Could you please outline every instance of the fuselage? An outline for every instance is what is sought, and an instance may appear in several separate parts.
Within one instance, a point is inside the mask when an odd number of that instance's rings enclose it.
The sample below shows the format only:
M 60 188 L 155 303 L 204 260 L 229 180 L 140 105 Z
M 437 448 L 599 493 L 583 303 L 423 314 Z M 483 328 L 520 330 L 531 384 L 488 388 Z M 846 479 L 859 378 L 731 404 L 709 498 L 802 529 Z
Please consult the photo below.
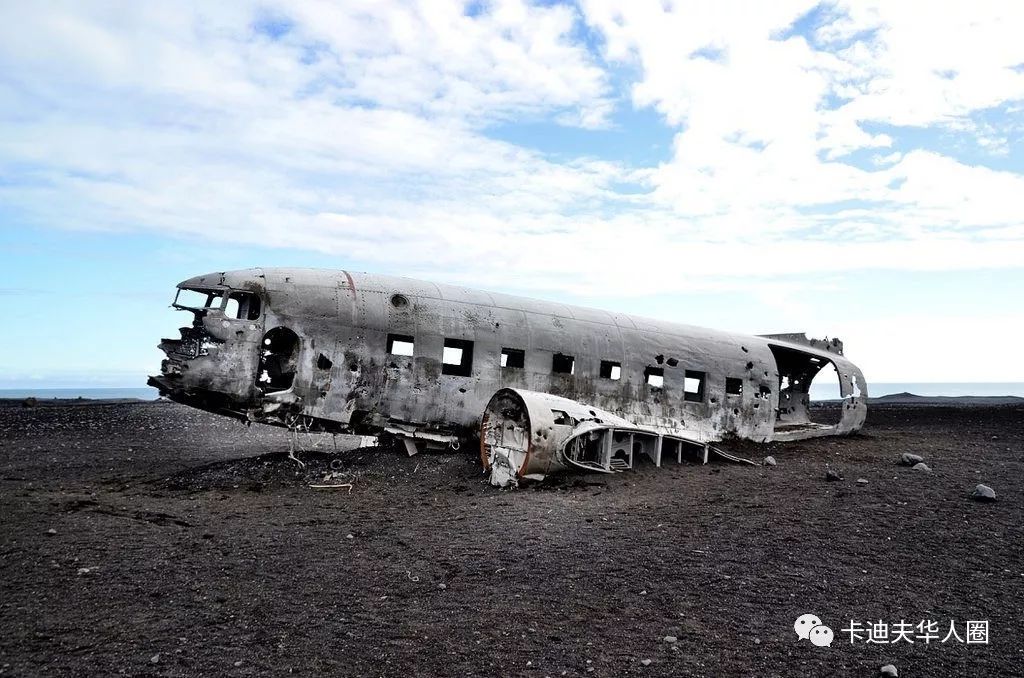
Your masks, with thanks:
M 510 388 L 551 394 L 617 414 L 634 423 L 662 430 L 685 430 L 710 440 L 732 435 L 759 441 L 855 432 L 864 424 L 867 388 L 861 371 L 843 356 L 841 342 L 808 340 L 800 335 L 760 336 L 736 334 L 622 314 L 398 277 L 339 271 L 264 268 L 201 275 L 179 283 L 179 294 L 198 293 L 201 303 L 176 302 L 176 307 L 193 312 L 194 323 L 182 329 L 182 338 L 161 343 L 168 357 L 151 383 L 172 399 L 217 412 L 285 426 L 364 433 L 406 429 L 439 436 L 466 437 L 476 435 L 486 404 L 499 389 Z M 809 421 L 808 392 L 811 381 L 827 365 L 837 369 L 843 400 L 841 419 L 827 427 Z

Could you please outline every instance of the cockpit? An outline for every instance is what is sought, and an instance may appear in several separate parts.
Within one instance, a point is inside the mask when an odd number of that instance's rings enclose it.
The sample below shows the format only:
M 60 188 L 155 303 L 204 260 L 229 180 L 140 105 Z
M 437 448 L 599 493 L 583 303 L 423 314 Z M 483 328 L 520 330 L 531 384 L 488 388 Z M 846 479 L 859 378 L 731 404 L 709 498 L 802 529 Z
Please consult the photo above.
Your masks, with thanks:
M 251 292 L 220 289 L 201 289 L 179 288 L 171 306 L 177 309 L 195 312 L 206 312 L 212 310 L 222 311 L 225 317 L 243 320 L 258 320 L 261 313 L 261 302 L 259 296 Z

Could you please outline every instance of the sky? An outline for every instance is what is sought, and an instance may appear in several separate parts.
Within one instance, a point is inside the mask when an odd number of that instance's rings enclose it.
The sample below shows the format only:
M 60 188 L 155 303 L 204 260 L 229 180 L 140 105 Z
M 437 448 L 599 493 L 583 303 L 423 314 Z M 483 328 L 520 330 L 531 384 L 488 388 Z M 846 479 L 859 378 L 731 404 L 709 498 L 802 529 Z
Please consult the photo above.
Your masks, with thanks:
M 869 2 L 702 2 L 581 0 L 577 3 L 348 1 L 110 2 L 0 2 L 0 387 L 140 386 L 159 369 L 161 336 L 175 336 L 184 314 L 169 309 L 176 282 L 200 273 L 256 266 L 312 266 L 404 275 L 750 333 L 801 332 L 844 339 L 847 355 L 875 382 L 1024 382 L 1024 362 L 1015 358 L 1024 334 L 1024 80 L 1024 3 L 1000 2 Z

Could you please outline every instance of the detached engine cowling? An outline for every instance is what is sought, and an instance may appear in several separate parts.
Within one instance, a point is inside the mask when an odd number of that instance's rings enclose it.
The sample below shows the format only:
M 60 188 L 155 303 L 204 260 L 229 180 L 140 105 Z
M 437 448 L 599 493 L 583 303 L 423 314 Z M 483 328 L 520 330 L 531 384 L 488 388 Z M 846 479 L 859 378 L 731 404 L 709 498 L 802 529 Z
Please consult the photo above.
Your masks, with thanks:
M 503 487 L 517 484 L 520 478 L 539 477 L 577 465 L 562 453 L 566 442 L 575 437 L 581 424 L 585 427 L 597 425 L 628 429 L 634 429 L 634 425 L 614 414 L 561 397 L 539 392 L 517 389 L 501 389 L 494 394 L 485 409 L 481 425 L 481 459 L 485 469 L 490 470 L 492 484 Z

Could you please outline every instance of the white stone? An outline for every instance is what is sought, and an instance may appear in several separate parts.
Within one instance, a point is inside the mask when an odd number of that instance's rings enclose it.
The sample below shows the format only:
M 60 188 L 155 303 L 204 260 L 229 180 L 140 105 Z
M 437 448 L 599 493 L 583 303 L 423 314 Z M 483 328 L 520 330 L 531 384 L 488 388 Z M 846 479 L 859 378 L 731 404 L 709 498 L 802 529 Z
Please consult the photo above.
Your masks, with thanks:
M 996 492 L 990 487 L 983 484 L 978 484 L 975 489 L 972 495 L 973 498 L 979 501 L 996 501 Z

